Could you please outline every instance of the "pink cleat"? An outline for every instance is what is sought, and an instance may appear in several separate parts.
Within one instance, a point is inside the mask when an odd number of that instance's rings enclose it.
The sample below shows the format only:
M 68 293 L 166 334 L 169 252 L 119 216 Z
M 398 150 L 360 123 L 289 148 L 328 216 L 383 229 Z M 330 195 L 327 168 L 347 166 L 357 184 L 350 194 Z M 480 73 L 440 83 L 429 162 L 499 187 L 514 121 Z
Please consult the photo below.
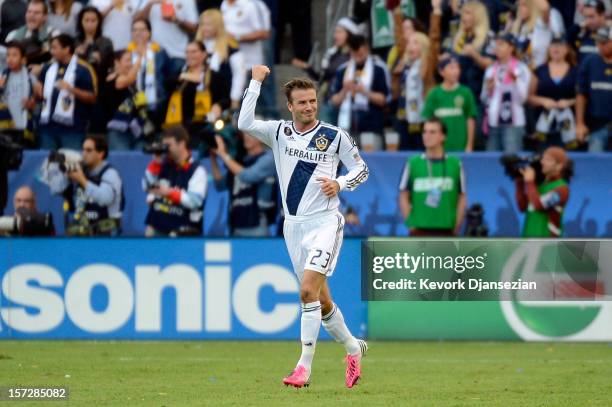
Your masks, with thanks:
M 368 348 L 366 342 L 362 340 L 358 340 L 361 350 L 360 354 L 355 356 L 348 354 L 346 358 L 347 365 L 345 383 L 348 388 L 352 388 L 358 381 L 361 376 L 361 369 L 360 364 L 362 357 L 364 357 Z
M 291 374 L 283 379 L 283 383 L 287 386 L 294 386 L 295 388 L 308 387 L 310 383 L 309 378 L 310 375 L 307 369 L 303 365 L 298 365 Z

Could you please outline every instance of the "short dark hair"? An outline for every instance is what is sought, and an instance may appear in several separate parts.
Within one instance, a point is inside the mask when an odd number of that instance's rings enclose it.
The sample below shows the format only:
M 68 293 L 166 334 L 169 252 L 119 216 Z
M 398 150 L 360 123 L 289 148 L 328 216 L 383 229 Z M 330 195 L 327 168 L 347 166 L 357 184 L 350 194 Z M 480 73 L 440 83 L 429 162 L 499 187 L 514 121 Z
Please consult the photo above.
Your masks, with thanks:
M 349 49 L 352 51 L 356 51 L 360 49 L 361 47 L 366 46 L 368 45 L 366 37 L 362 35 L 355 35 L 349 37 L 348 42 Z
M 285 96 L 290 103 L 292 99 L 291 95 L 293 90 L 298 89 L 306 90 L 309 89 L 314 89 L 316 93 L 316 85 L 313 81 L 306 77 L 297 77 L 299 78 L 294 78 L 288 82 L 283 85 Z
M 425 124 L 429 123 L 438 124 L 440 128 L 440 130 L 446 137 L 447 133 L 447 127 L 443 121 L 440 118 L 436 117 L 432 117 L 428 119 L 423 123 Z
M 162 133 L 162 139 L 172 138 L 178 143 L 182 142 L 184 141 L 187 147 L 189 145 L 190 137 L 187 131 L 184 126 L 180 125 L 173 125 L 164 129 Z
M 17 41 L 15 40 L 13 41 L 9 41 L 6 45 L 7 50 L 11 48 L 18 49 L 22 56 L 22 57 L 26 55 L 26 49 L 24 45 L 21 41 Z
M 43 6 L 43 11 L 45 15 L 47 15 L 49 10 L 48 7 L 47 3 L 43 0 L 30 0 L 28 4 L 28 6 L 30 5 L 39 4 Z
M 605 5 L 602 1 L 598 0 L 587 0 L 583 5 L 584 8 L 590 7 L 595 9 L 596 13 L 600 15 L 601 15 L 605 14 L 606 10 Z
M 64 33 L 62 33 L 53 37 L 50 42 L 51 44 L 54 40 L 55 41 L 59 42 L 60 46 L 63 48 L 69 47 L 70 53 L 74 53 L 75 49 L 75 45 L 73 37 L 68 34 Z
M 108 148 L 108 143 L 104 135 L 98 134 L 90 134 L 85 137 L 85 140 L 90 140 L 94 143 L 94 147 L 97 152 L 102 152 L 103 154 L 103 159 L 106 159 L 108 156 L 109 146 Z

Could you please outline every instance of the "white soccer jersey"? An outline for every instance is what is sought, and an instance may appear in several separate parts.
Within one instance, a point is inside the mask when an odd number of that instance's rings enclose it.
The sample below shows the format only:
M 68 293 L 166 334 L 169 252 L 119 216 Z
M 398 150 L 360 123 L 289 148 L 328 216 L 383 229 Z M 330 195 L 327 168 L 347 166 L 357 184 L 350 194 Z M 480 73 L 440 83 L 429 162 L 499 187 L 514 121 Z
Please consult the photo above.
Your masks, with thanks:
M 340 190 L 353 190 L 368 178 L 368 168 L 360 156 L 356 144 L 346 132 L 335 126 L 320 122 L 312 129 L 303 133 L 298 132 L 291 121 L 260 121 L 253 118 L 261 83 L 251 79 L 249 87 L 245 92 L 238 121 L 239 129 L 252 135 L 271 147 L 273 152 L 282 195 L 284 211 L 287 218 L 298 221 L 307 220 L 313 216 L 335 212 L 339 205 L 339 199 L 337 195 L 330 199 L 322 192 L 318 177 L 323 177 L 336 180 L 340 186 Z M 336 177 L 340 161 L 348 168 L 348 174 Z

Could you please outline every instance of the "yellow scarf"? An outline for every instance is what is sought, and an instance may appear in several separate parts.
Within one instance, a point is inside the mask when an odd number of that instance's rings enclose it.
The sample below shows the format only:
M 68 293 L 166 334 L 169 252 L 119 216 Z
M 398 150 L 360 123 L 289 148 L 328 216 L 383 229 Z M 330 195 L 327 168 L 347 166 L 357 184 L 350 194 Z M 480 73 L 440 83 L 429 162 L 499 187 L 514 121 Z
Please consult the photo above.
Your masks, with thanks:
M 194 103 L 195 107 L 192 122 L 205 122 L 207 114 L 210 112 L 212 105 L 212 100 L 209 87 L 210 81 L 210 71 L 208 68 L 204 74 L 204 80 L 197 86 Z M 172 94 L 169 101 L 168 108 L 164 124 L 164 127 L 183 123 L 182 93 L 187 83 L 185 80 Z

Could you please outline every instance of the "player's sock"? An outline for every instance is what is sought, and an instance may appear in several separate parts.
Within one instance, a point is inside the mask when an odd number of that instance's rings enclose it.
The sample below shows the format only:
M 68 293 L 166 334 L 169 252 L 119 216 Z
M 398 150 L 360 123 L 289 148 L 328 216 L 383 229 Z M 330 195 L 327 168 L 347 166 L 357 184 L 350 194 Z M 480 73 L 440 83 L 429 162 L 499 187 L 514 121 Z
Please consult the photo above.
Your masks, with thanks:
M 297 365 L 302 365 L 311 372 L 312 361 L 314 356 L 316 344 L 321 323 L 321 306 L 319 301 L 308 303 L 302 303 L 301 328 L 302 353 Z
M 322 323 L 327 332 L 338 342 L 343 344 L 348 354 L 355 355 L 361 355 L 361 350 L 358 341 L 350 332 L 344 321 L 343 315 L 338 306 L 334 303 L 331 311 L 326 315 L 322 317 Z

